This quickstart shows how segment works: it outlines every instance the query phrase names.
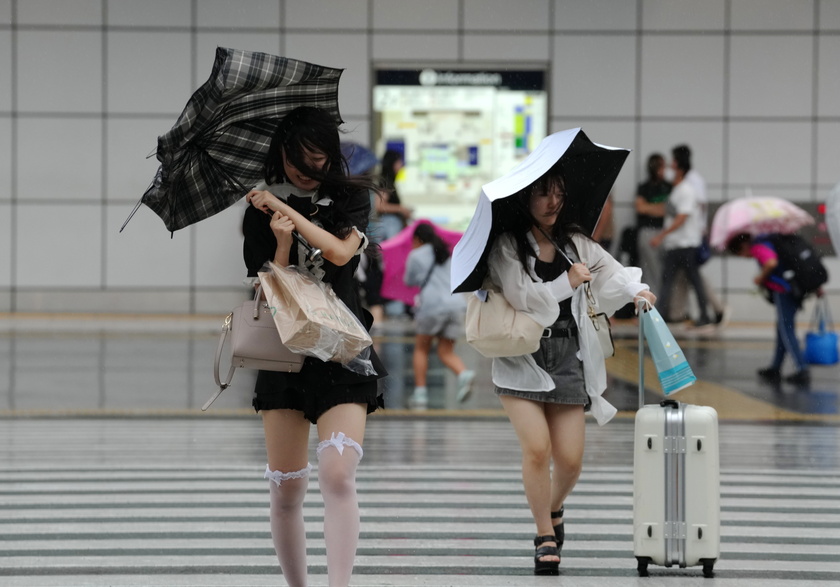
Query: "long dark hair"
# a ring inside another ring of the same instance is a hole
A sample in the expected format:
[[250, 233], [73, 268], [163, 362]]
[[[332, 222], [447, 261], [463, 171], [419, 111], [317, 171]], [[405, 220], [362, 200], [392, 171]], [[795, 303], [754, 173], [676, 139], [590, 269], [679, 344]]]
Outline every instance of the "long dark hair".
[[687, 174], [692, 169], [691, 160], [692, 155], [690, 147], [684, 144], [676, 146], [672, 150], [672, 155], [677, 164], [677, 167]]
[[728, 240], [726, 244], [726, 249], [730, 254], [739, 255], [742, 247], [745, 243], [752, 243], [753, 237], [747, 233], [739, 233]]
[[393, 189], [395, 184], [397, 170], [393, 169], [396, 163], [403, 160], [403, 156], [399, 151], [393, 150], [387, 150], [383, 155], [381, 163], [381, 175], [384, 187], [388, 189]]
[[662, 180], [658, 176], [658, 172], [661, 167], [665, 165], [665, 160], [662, 154], [655, 152], [650, 155], [648, 159], [646, 168], [647, 170], [648, 181], [653, 182]]
[[[341, 151], [340, 144], [339, 126], [332, 115], [324, 109], [306, 106], [302, 106], [293, 110], [280, 121], [273, 135], [264, 164], [264, 177], [268, 184], [291, 182], [285, 173], [283, 164], [284, 158], [303, 174], [320, 182], [319, 191], [327, 192], [334, 199], [336, 210], [341, 213], [336, 217], [336, 227], [338, 238], [344, 238], [351, 228], [345, 210], [351, 195], [362, 190], [373, 189], [373, 184], [369, 179], [359, 176], [348, 176], [348, 165]], [[315, 169], [307, 164], [304, 155], [304, 150], [323, 153], [326, 157], [326, 162], [322, 169]]]
[[[510, 215], [505, 223], [504, 232], [509, 232], [513, 238], [516, 245], [517, 257], [527, 272], [529, 272], [529, 258], [537, 256], [528, 241], [527, 235], [531, 228], [537, 224], [530, 212], [530, 201], [532, 196], [547, 193], [553, 189], [558, 189], [564, 194], [563, 201], [557, 220], [548, 235], [555, 244], [564, 250], [570, 247], [579, 258], [577, 250], [572, 240], [572, 235], [577, 234], [592, 240], [579, 223], [581, 213], [579, 199], [567, 191], [561, 163], [558, 161], [552, 168], [531, 184], [505, 200], [511, 200]], [[566, 270], [570, 266], [564, 257], [560, 263]]]
[[435, 260], [435, 264], [438, 265], [445, 263], [450, 256], [448, 247], [441, 237], [437, 233], [431, 224], [421, 223], [416, 226], [412, 236], [424, 244], [431, 244], [433, 248]]

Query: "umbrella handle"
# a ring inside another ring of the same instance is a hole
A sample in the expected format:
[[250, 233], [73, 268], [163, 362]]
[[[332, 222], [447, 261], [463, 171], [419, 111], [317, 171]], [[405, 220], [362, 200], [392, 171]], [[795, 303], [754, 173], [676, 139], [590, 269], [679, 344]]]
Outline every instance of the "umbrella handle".
[[[320, 258], [323, 252], [320, 249], [312, 247], [297, 231], [293, 231], [292, 234], [296, 241], [304, 247], [307, 251], [307, 261], [313, 262]], [[270, 214], [269, 212], [265, 212], [266, 214]]]
[[297, 233], [297, 231], [293, 231], [292, 234], [295, 239], [307, 250], [307, 260], [313, 262], [321, 257], [322, 253], [321, 249], [315, 248], [306, 241], [302, 236]]

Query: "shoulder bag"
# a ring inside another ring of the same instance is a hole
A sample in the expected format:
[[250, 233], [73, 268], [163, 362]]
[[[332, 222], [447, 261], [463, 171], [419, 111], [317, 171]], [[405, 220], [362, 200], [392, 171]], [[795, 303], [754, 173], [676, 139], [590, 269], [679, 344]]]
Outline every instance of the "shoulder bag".
[[822, 296], [817, 299], [809, 330], [806, 334], [805, 338], [804, 359], [810, 364], [833, 365], [840, 361], [838, 353], [838, 335], [833, 330], [833, 323], [827, 298]]
[[[282, 343], [269, 306], [261, 297], [261, 288], [257, 288], [254, 301], [246, 301], [227, 315], [224, 322], [214, 361], [214, 377], [219, 389], [202, 407], [202, 411], [206, 411], [210, 406], [229, 385], [237, 368], [255, 369], [295, 373], [300, 371], [303, 365], [304, 355], [293, 352]], [[224, 382], [220, 377], [220, 365], [224, 346], [229, 333], [231, 338], [231, 364]]]
[[530, 317], [514, 308], [495, 285], [487, 277], [481, 289], [487, 293], [483, 301], [476, 292], [468, 297], [466, 315], [466, 338], [468, 343], [484, 356], [489, 358], [518, 356], [530, 354], [538, 350], [544, 328]]

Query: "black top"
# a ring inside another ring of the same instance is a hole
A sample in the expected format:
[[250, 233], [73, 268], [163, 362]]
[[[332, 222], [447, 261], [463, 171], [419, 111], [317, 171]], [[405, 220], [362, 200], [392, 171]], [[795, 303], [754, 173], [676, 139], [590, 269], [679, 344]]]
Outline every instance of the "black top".
[[[538, 277], [544, 281], [552, 281], [569, 269], [569, 264], [560, 253], [556, 253], [553, 261], [547, 262], [537, 259], [535, 265], [535, 272]], [[571, 304], [571, 298], [559, 302], [560, 312], [558, 319], [572, 317]]]
[[388, 198], [387, 202], [390, 204], [400, 204], [401, 200], [395, 186], [390, 186], [388, 192]]
[[[368, 192], [362, 189], [346, 196], [337, 196], [332, 204], [312, 204], [310, 197], [300, 198], [291, 195], [286, 202], [294, 209], [333, 234], [353, 226], [364, 233], [367, 229], [371, 207]], [[270, 215], [248, 205], [243, 220], [243, 232], [244, 238], [243, 255], [249, 277], [255, 277], [266, 262], [272, 259], [276, 250], [277, 241], [270, 227]], [[338, 266], [323, 258], [324, 282], [330, 284], [337, 295], [369, 330], [372, 324], [372, 316], [362, 306], [354, 274], [360, 260], [358, 255], [342, 266]], [[325, 377], [329, 374], [329, 381], [335, 384], [364, 380], [377, 379], [385, 376], [387, 372], [372, 347], [370, 347], [372, 364], [378, 375], [372, 376], [360, 376], [342, 367], [338, 362], [323, 362], [316, 358], [307, 357], [303, 367], [317, 366], [324, 370]], [[294, 242], [291, 248], [289, 258], [290, 264], [298, 264], [298, 246]], [[292, 378], [296, 374], [285, 374]]]
[[[645, 199], [648, 203], [657, 204], [666, 202], [673, 186], [669, 182], [663, 181], [649, 180], [638, 185], [637, 195]], [[659, 217], [636, 213], [637, 228], [654, 228], [661, 229], [664, 224], [664, 217]]]

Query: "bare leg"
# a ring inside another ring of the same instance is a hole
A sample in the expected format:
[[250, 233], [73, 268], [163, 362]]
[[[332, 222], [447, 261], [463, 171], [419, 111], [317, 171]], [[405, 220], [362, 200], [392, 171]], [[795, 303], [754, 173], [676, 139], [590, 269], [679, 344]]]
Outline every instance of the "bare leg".
[[357, 466], [363, 455], [362, 446], [366, 422], [366, 406], [362, 404], [341, 404], [330, 409], [320, 417], [317, 424], [320, 442], [318, 448], [319, 467], [318, 478], [324, 502], [324, 532], [327, 555], [328, 578], [330, 587], [347, 587], [351, 579], [360, 531], [360, 518], [355, 478]]
[[415, 387], [426, 387], [429, 355], [431, 348], [433, 337], [429, 335], [416, 334], [415, 339], [415, 345], [413, 353], [413, 364]]
[[454, 351], [455, 341], [447, 338], [438, 338], [437, 352], [440, 359], [443, 364], [457, 375], [463, 372], [466, 368], [462, 360]]
[[[513, 426], [519, 440], [522, 452], [522, 476], [526, 497], [536, 525], [538, 536], [553, 535], [554, 531], [551, 522], [550, 512], [551, 502], [551, 479], [550, 474], [551, 448], [551, 436], [543, 404], [510, 396], [500, 395], [501, 403]], [[540, 559], [546, 561], [559, 561], [559, 557], [545, 556]], [[546, 547], [557, 543], [545, 542]]]
[[373, 318], [373, 324], [376, 326], [380, 326], [384, 321], [385, 314], [383, 305], [379, 304], [370, 306], [369, 310]]
[[[554, 464], [552, 478], [551, 511], [556, 512], [561, 508], [576, 484], [581, 473], [585, 439], [585, 418], [582, 406], [568, 405], [546, 404], [546, 412], [551, 439], [552, 457]], [[561, 523], [562, 517], [552, 519], [553, 526]]]

